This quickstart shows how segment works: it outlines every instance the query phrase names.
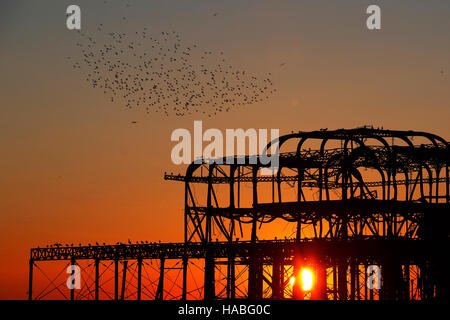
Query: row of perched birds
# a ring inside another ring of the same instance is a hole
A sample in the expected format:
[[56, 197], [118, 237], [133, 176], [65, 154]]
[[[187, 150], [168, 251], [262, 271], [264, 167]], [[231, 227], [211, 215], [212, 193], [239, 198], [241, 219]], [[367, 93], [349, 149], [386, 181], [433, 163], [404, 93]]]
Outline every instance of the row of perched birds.
[[[52, 245], [47, 245], [46, 248], [51, 248], [56, 247], [54, 248], [67, 247], [74, 247], [74, 244], [67, 244], [63, 245], [59, 243], [56, 243]], [[130, 240], [128, 238], [128, 242], [127, 242], [129, 245], [134, 244], [158, 244], [156, 243], [158, 242], [141, 241], [137, 241], [134, 243]], [[116, 245], [125, 245], [125, 243], [119, 242], [117, 242]], [[96, 241], [95, 246], [99, 246], [102, 244], [100, 244], [97, 242]], [[79, 243], [78, 247], [86, 246]], [[113, 245], [104, 243], [102, 245], [104, 246], [109, 245]], [[86, 245], [90, 247], [94, 245], [92, 245], [89, 243]], [[161, 242], [159, 239], [158, 243], [162, 243]], [[40, 248], [39, 246], [36, 248]]]
[[168, 115], [184, 116], [199, 113], [210, 117], [222, 112], [267, 100], [276, 91], [270, 78], [270, 72], [265, 78], [258, 78], [246, 71], [232, 66], [227, 61], [223, 53], [200, 49], [198, 45], [186, 45], [176, 31], [152, 33], [146, 28], [132, 34], [120, 32], [106, 32], [101, 23], [94, 34], [88, 34], [79, 30], [80, 39], [77, 44], [80, 54], [78, 58], [68, 57], [72, 62], [73, 68], [81, 70], [90, 86], [100, 90], [113, 102], [118, 102], [129, 108], [144, 108], [147, 113], [158, 112]]

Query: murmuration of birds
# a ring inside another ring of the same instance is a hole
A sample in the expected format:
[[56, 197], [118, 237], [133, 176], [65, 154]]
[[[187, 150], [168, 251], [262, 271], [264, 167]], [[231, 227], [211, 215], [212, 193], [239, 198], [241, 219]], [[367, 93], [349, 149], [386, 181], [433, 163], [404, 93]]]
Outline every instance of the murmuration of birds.
[[101, 91], [112, 102], [121, 104], [127, 108], [141, 108], [148, 113], [159, 113], [166, 116], [173, 115], [181, 117], [196, 114], [212, 117], [221, 112], [226, 112], [267, 100], [276, 92], [271, 79], [271, 73], [259, 78], [245, 70], [232, 66], [226, 58], [224, 53], [201, 49], [198, 44], [186, 45], [177, 31], [152, 32], [146, 28], [132, 33], [110, 32], [100, 23], [93, 33], [89, 34], [80, 29], [76, 46], [79, 57], [67, 57], [74, 68], [80, 70], [90, 86]]

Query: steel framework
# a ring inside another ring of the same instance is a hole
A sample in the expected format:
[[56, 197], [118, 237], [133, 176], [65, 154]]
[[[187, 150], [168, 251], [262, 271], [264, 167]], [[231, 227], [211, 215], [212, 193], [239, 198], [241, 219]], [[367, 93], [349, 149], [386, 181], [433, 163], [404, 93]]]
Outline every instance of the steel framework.
[[[102, 290], [106, 298], [195, 299], [333, 299], [337, 300], [384, 299], [432, 299], [449, 297], [450, 278], [446, 269], [448, 261], [446, 252], [449, 242], [450, 181], [449, 176], [450, 148], [448, 142], [436, 135], [423, 132], [386, 130], [364, 127], [355, 129], [325, 130], [287, 134], [268, 144], [266, 151], [279, 149], [279, 167], [269, 176], [261, 175], [261, 169], [269, 166], [253, 156], [229, 157], [196, 161], [189, 165], [185, 175], [165, 174], [165, 180], [182, 181], [185, 187], [184, 243], [147, 243], [87, 246], [58, 246], [31, 249], [30, 266], [29, 298], [42, 298], [55, 291], [64, 295], [64, 281], [57, 286], [53, 280], [38, 296], [33, 296], [33, 269], [38, 262], [61, 260], [73, 265], [83, 261], [90, 261], [84, 272], [94, 274], [79, 292], [70, 289], [70, 299], [85, 298], [99, 299]], [[112, 293], [108, 294], [102, 285], [100, 267], [106, 271], [114, 264]], [[302, 290], [300, 272], [304, 267], [314, 272], [314, 287], [307, 291]], [[370, 265], [380, 266], [381, 286], [374, 288], [367, 285], [373, 275], [367, 272]]]

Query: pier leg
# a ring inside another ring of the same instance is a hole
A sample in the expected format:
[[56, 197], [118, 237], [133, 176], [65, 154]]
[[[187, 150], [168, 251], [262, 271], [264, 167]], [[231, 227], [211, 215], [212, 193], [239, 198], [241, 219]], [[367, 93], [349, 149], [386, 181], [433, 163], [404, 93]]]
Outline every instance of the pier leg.
[[114, 300], [118, 300], [119, 296], [118, 297], [119, 292], [118, 290], [119, 283], [118, 285], [119, 279], [119, 261], [116, 257], [115, 262], [114, 279]]
[[228, 256], [227, 276], [227, 299], [234, 299], [235, 297], [235, 260], [233, 255]]
[[123, 300], [125, 299], [126, 281], [126, 277], [127, 271], [128, 261], [124, 261], [123, 264], [123, 270], [122, 283], [121, 296], [121, 300]]
[[293, 299], [296, 300], [304, 300], [304, 293], [301, 287], [300, 271], [301, 269], [301, 260], [298, 256], [294, 256], [293, 263], [293, 272], [292, 276], [294, 276], [295, 280], [293, 288]]
[[327, 300], [327, 274], [326, 267], [322, 265], [317, 265], [317, 286], [315, 290], [313, 290], [312, 298], [315, 300]]
[[215, 265], [214, 258], [210, 253], [206, 256], [205, 260], [204, 287], [204, 300], [213, 300], [215, 297]]
[[273, 259], [272, 276], [272, 299], [282, 299], [283, 297], [283, 290], [282, 286], [283, 280], [283, 272], [282, 274], [283, 267], [281, 259], [278, 257], [274, 257]]
[[100, 263], [99, 259], [96, 259], [95, 262], [95, 300], [99, 300], [99, 261]]
[[163, 300], [164, 298], [163, 294], [164, 286], [164, 269], [165, 259], [163, 258], [161, 258], [160, 267], [160, 274], [158, 286], [157, 291], [155, 296], [155, 300]]
[[355, 300], [356, 298], [356, 275], [357, 277], [356, 271], [357, 273], [355, 261], [352, 257], [351, 261], [350, 270], [350, 300]]
[[141, 300], [142, 281], [142, 258], [138, 258], [138, 262], [137, 260], [138, 266], [138, 270], [137, 287], [137, 300]]
[[33, 271], [34, 261], [31, 259], [30, 258], [29, 265], [29, 285], [28, 296], [28, 300], [32, 300], [33, 281]]
[[185, 301], [187, 297], [187, 274], [188, 262], [188, 258], [184, 256], [182, 262], [183, 260], [183, 281], [182, 296], [182, 300], [184, 300]]
[[[70, 300], [73, 301], [75, 297], [75, 287], [73, 284], [70, 292]], [[71, 275], [73, 280], [71, 281], [75, 281], [74, 278], [75, 273], [75, 269], [72, 269], [72, 271]], [[71, 264], [73, 267], [76, 263], [75, 259], [73, 258], [71, 258]]]
[[338, 288], [337, 271], [337, 265], [335, 262], [333, 265], [333, 298], [334, 300], [338, 300]]
[[346, 261], [345, 260], [341, 260], [338, 266], [338, 286], [339, 300], [347, 300], [347, 295], [348, 291], [347, 290], [347, 272], [348, 266]]

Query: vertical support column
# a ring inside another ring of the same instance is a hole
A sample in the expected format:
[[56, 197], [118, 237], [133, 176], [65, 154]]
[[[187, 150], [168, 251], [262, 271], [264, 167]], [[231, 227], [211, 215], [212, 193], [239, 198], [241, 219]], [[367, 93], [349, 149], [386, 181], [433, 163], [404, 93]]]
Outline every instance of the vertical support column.
[[[73, 301], [75, 297], [75, 286], [73, 282], [76, 281], [75, 280], [75, 268], [72, 268], [71, 276], [72, 281], [72, 287], [70, 291], [70, 297], [71, 301]], [[71, 258], [71, 264], [73, 267], [76, 263], [75, 259], [73, 258]]]
[[446, 163], [446, 195], [446, 202], [449, 203], [450, 203], [450, 184], [449, 169], [449, 165], [450, 164]]
[[248, 298], [254, 300], [261, 299], [262, 295], [262, 283], [263, 279], [262, 274], [263, 270], [262, 265], [263, 262], [262, 259], [257, 252], [253, 250], [250, 255], [249, 268], [248, 292]]
[[390, 300], [391, 293], [392, 287], [392, 282], [391, 280], [393, 271], [389, 261], [385, 257], [383, 265], [382, 266], [382, 279], [383, 279], [382, 283], [382, 287], [381, 287], [379, 299], [382, 300]]
[[[249, 257], [249, 269], [248, 292], [248, 299], [258, 299], [258, 291], [259, 271], [258, 266], [259, 264], [257, 252], [254, 250], [252, 250]], [[253, 217], [251, 233], [251, 242], [254, 243], [257, 241], [257, 214], [256, 207], [258, 203], [257, 186], [257, 177], [258, 167], [252, 167], [252, 184], [253, 206], [253, 212], [252, 210]]]
[[301, 202], [302, 197], [304, 198], [303, 192], [302, 189], [302, 182], [304, 179], [304, 169], [300, 167], [297, 168], [298, 172], [297, 179], [297, 184], [298, 188], [297, 189], [297, 201], [300, 202]]
[[205, 262], [204, 284], [204, 300], [213, 300], [215, 297], [215, 264], [214, 257], [210, 249], [208, 248], [206, 253]]
[[210, 165], [209, 169], [208, 180], [207, 200], [206, 219], [206, 227], [205, 225], [206, 232], [205, 236], [206, 238], [206, 242], [211, 242], [212, 240], [212, 218], [211, 214], [212, 204], [212, 200], [213, 186], [212, 179], [213, 175], [214, 165]]
[[272, 190], [272, 203], [275, 203], [275, 174], [273, 171], [272, 176], [271, 182]]
[[29, 264], [29, 281], [28, 296], [28, 300], [32, 300], [33, 281], [33, 274], [34, 260], [32, 259], [30, 259]]
[[240, 166], [236, 167], [238, 168], [238, 174], [237, 178], [238, 176], [237, 187], [237, 205], [239, 209], [240, 205], [240, 183], [241, 171]]
[[260, 300], [263, 296], [263, 261], [262, 257], [258, 257], [257, 262], [257, 266], [256, 270], [257, 272], [256, 285], [257, 283], [256, 290], [256, 299]]
[[137, 261], [138, 272], [137, 281], [137, 300], [141, 300], [142, 284], [142, 266], [143, 260], [140, 256]]
[[360, 265], [358, 262], [356, 265], [356, 300], [361, 300], [361, 296], [360, 281]]
[[281, 257], [277, 256], [273, 256], [272, 278], [272, 299], [283, 299], [283, 267], [282, 261]]
[[426, 292], [427, 292], [425, 285], [426, 281], [427, 273], [426, 266], [426, 262], [421, 260], [418, 264], [418, 268], [419, 268], [418, 272], [419, 276], [416, 281], [417, 281], [417, 287], [419, 294], [419, 295], [418, 299], [423, 300], [427, 298]]
[[[369, 292], [369, 300], [374, 300], [374, 289], [370, 289]], [[365, 271], [366, 275], [366, 286], [365, 286], [367, 290], [367, 278], [368, 280], [367, 271], [367, 266]]]
[[406, 300], [410, 300], [410, 266], [408, 261], [404, 266], [404, 270], [403, 287], [403, 298]]
[[282, 201], [281, 184], [281, 167], [278, 168], [277, 177], [277, 186], [278, 202], [281, 203]]
[[348, 294], [347, 287], [347, 271], [348, 267], [347, 262], [345, 258], [340, 260], [338, 267], [338, 286], [339, 300], [347, 300], [347, 292]]
[[350, 264], [350, 300], [355, 300], [356, 296], [356, 265], [355, 260], [356, 259], [352, 258]]
[[115, 261], [114, 278], [114, 299], [117, 300], [118, 300], [119, 296], [119, 283], [118, 285], [119, 279], [119, 260], [116, 256]]
[[249, 266], [249, 270], [248, 293], [248, 298], [252, 300], [258, 300], [262, 298], [263, 271], [263, 263], [262, 259], [257, 254], [253, 254], [250, 259], [251, 259]]
[[258, 203], [257, 186], [257, 176], [258, 168], [253, 166], [252, 171], [252, 187], [253, 193], [252, 191], [253, 197], [253, 219], [252, 224], [251, 239], [252, 243], [257, 241], [257, 214], [256, 207]]
[[121, 296], [121, 300], [123, 300], [125, 299], [126, 281], [126, 275], [127, 271], [128, 261], [125, 260], [123, 263], [123, 272], [122, 281]]
[[293, 299], [296, 300], [304, 300], [304, 293], [301, 286], [301, 277], [300, 272], [302, 263], [302, 259], [300, 257], [298, 253], [297, 252], [294, 256], [293, 261], [293, 275], [295, 279], [293, 290]]
[[99, 300], [99, 262], [100, 262], [98, 258], [96, 258], [95, 261], [95, 300]]
[[333, 266], [333, 298], [334, 300], [338, 300], [338, 285], [337, 272], [337, 268], [338, 268], [336, 263], [334, 263]]
[[157, 291], [155, 296], [155, 300], [163, 300], [164, 298], [163, 294], [164, 290], [164, 270], [165, 258], [161, 258], [160, 263], [160, 274]]
[[235, 178], [234, 176], [236, 168], [236, 165], [231, 165], [230, 168], [230, 173], [229, 192], [229, 207], [231, 208], [235, 208], [235, 199], [234, 188]]
[[235, 261], [234, 254], [230, 254], [228, 258], [227, 275], [227, 299], [235, 299]]
[[188, 217], [189, 207], [188, 192], [189, 184], [188, 179], [186, 176], [185, 187], [185, 201], [184, 220], [184, 242], [187, 243], [188, 239]]
[[183, 268], [183, 279], [182, 296], [182, 300], [187, 300], [187, 276], [188, 260], [187, 256], [183, 256], [182, 260]]
[[364, 299], [367, 300], [368, 300], [368, 287], [367, 282], [368, 278], [367, 273], [367, 268], [368, 266], [366, 262], [363, 267], [364, 267]]
[[[339, 265], [338, 266], [338, 288], [339, 300], [347, 300], [348, 298], [347, 280], [348, 262], [347, 258], [343, 257], [338, 260]], [[347, 224], [348, 222], [346, 217], [343, 217], [341, 223], [340, 229], [339, 231], [341, 238], [346, 240], [348, 237], [348, 228]], [[347, 190], [346, 183], [347, 179], [345, 176], [345, 183], [344, 180], [345, 172], [343, 175], [343, 187], [342, 185], [343, 191], [343, 199], [346, 199], [347, 195]]]
[[317, 280], [316, 288], [314, 288], [312, 294], [312, 298], [315, 300], [327, 300], [327, 293], [326, 295], [327, 287], [327, 275], [326, 268], [323, 264], [319, 264], [314, 268], [316, 268]]
[[396, 300], [401, 298], [400, 289], [403, 276], [400, 262], [396, 259], [389, 255], [382, 266], [383, 267], [382, 272], [383, 279], [382, 286], [382, 299], [391, 300]]

